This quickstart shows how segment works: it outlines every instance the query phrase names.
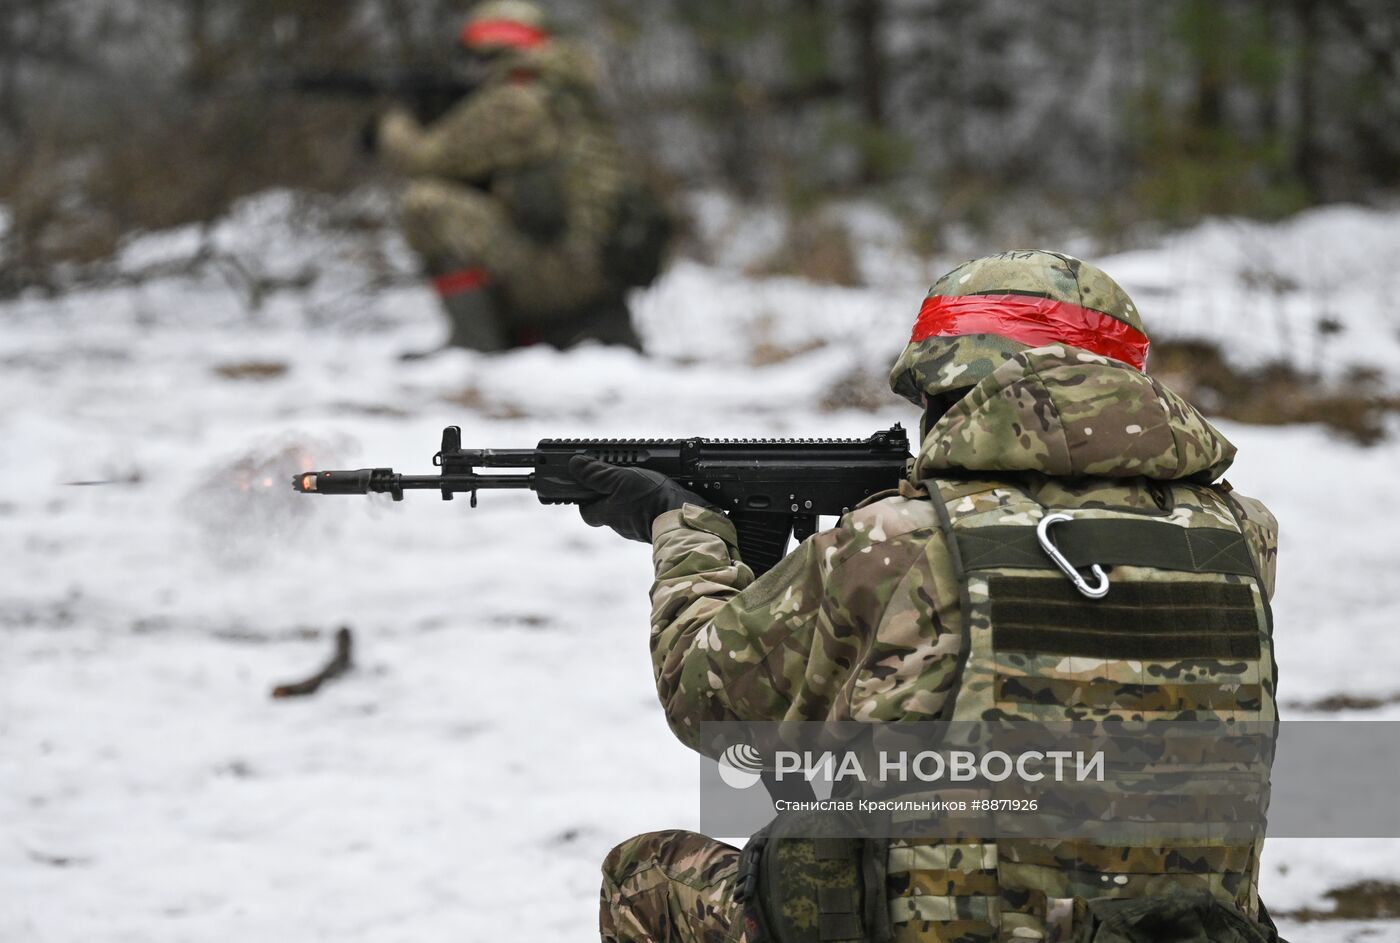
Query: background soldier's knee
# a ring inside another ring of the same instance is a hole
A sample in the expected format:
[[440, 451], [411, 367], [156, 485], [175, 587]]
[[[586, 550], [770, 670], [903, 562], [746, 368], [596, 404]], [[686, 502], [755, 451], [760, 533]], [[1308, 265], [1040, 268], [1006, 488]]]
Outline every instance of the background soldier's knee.
[[402, 201], [402, 214], [406, 220], [422, 220], [437, 214], [445, 201], [445, 196], [440, 186], [431, 181], [418, 181], [409, 185], [405, 190]]
[[400, 218], [405, 238], [417, 251], [433, 254], [441, 251], [444, 200], [441, 188], [430, 182], [419, 182], [411, 185], [405, 190], [400, 209]]

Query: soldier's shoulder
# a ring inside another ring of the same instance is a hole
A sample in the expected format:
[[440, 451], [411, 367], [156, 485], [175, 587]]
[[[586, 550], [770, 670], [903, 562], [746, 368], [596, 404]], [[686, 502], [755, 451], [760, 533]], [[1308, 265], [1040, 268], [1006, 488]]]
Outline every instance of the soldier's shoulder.
[[937, 516], [932, 504], [926, 495], [893, 491], [875, 495], [842, 516], [839, 521], [839, 526], [853, 534], [877, 534], [879, 539], [891, 539], [937, 526]]
[[1246, 528], [1267, 536], [1271, 539], [1276, 539], [1278, 530], [1278, 521], [1274, 514], [1262, 501], [1235, 490], [1226, 482], [1224, 488], [1228, 498], [1235, 506]]
[[939, 539], [938, 522], [935, 510], [926, 497], [891, 492], [884, 496], [878, 495], [841, 516], [835, 528], [830, 533], [825, 563], [830, 570], [858, 568], [861, 561], [868, 561], [878, 569], [908, 565], [909, 560], [922, 555], [922, 547], [929, 539]]
[[527, 60], [528, 66], [536, 71], [546, 81], [589, 90], [596, 89], [599, 83], [601, 70], [597, 56], [587, 46], [565, 39], [555, 39], [550, 43], [532, 52]]

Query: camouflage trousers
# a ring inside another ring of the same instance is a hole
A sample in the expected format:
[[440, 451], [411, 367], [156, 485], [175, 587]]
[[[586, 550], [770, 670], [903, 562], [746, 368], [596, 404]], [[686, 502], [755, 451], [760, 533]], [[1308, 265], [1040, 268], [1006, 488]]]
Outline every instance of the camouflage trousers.
[[748, 943], [739, 903], [734, 900], [739, 859], [738, 849], [693, 832], [671, 830], [640, 835], [617, 846], [604, 861], [599, 925], [604, 943]]
[[508, 310], [537, 325], [572, 317], [573, 311], [602, 297], [608, 289], [602, 270], [601, 249], [594, 237], [568, 233], [545, 245], [518, 231], [500, 200], [479, 189], [437, 179], [419, 179], [410, 184], [403, 198], [402, 223], [407, 242], [431, 265], [444, 265], [448, 268], [482, 267], [489, 273]]

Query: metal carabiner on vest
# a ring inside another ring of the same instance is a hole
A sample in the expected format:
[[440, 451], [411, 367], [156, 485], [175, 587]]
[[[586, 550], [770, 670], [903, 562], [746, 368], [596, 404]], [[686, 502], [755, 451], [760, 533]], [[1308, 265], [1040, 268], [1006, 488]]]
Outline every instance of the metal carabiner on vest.
[[1081, 594], [1092, 599], [1101, 599], [1109, 592], [1110, 584], [1108, 576], [1098, 564], [1092, 564], [1090, 570], [1099, 585], [1090, 585], [1080, 572], [1061, 552], [1050, 536], [1050, 528], [1053, 524], [1072, 521], [1074, 519], [1069, 513], [1055, 512], [1044, 516], [1036, 526], [1036, 533], [1042, 549], [1072, 582]]

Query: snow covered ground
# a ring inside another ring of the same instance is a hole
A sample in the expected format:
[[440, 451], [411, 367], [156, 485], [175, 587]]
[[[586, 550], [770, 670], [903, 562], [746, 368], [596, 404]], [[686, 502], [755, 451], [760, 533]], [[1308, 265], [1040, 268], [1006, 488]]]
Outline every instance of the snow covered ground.
[[[529, 494], [485, 493], [477, 509], [416, 494], [405, 501], [297, 497], [285, 483], [300, 468], [382, 465], [426, 473], [442, 426], [457, 423], [471, 445], [526, 446], [545, 436], [732, 435], [861, 435], [917, 416], [892, 395], [876, 413], [817, 408], [839, 377], [897, 354], [930, 277], [947, 265], [913, 260], [871, 234], [864, 261], [879, 287], [857, 290], [737, 277], [724, 257], [711, 267], [683, 261], [637, 302], [651, 357], [594, 348], [563, 354], [535, 348], [489, 359], [461, 352], [405, 364], [394, 354], [431, 343], [442, 330], [427, 290], [405, 283], [368, 293], [355, 247], [287, 222], [284, 197], [249, 202], [212, 240], [254, 270], [286, 275], [314, 261], [322, 273], [305, 291], [276, 293], [250, 314], [238, 275], [178, 278], [0, 306], [0, 941], [595, 939], [597, 867], [612, 844], [641, 830], [696, 826], [696, 760], [669, 736], [652, 688], [646, 641], [648, 550], [584, 526], [571, 509], [540, 507]], [[1329, 372], [1365, 361], [1400, 379], [1399, 214], [1332, 207], [1271, 227], [1214, 221], [1150, 249], [1098, 261], [1129, 288], [1158, 335], [1217, 337], [1244, 361], [1274, 358], [1290, 343]], [[1400, 538], [1370, 495], [1400, 467], [1400, 436], [1368, 450], [1339, 442], [1317, 428], [1223, 427], [1242, 451], [1231, 482], [1271, 504], [1284, 528], [1276, 606], [1283, 701], [1295, 707], [1338, 693], [1389, 698], [1400, 690], [1400, 605], [1393, 592]], [[1400, 880], [1396, 841], [1276, 841], [1267, 849], [1264, 897], [1275, 911], [1329, 908], [1323, 892], [1365, 878]], [[307, 699], [272, 701], [269, 686], [308, 675], [327, 657], [338, 625], [354, 628], [358, 670]], [[1400, 939], [1400, 925], [1368, 920], [1288, 926], [1295, 940]], [[145, 238], [127, 250], [133, 268], [191, 251], [192, 232]], [[1318, 341], [1315, 323], [1326, 316], [1343, 326]], [[726, 207], [710, 203], [705, 225], [723, 226]], [[389, 262], [406, 270], [402, 248], [389, 244]], [[1355, 716], [1398, 718], [1396, 705]]]

